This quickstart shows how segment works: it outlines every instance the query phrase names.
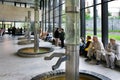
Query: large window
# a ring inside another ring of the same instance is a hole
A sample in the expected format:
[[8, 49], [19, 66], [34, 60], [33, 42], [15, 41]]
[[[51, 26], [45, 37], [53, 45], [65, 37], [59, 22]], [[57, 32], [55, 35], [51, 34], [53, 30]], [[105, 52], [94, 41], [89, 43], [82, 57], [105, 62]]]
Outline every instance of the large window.
[[[48, 24], [48, 15], [50, 11], [50, 24], [53, 28], [53, 26], [57, 27], [61, 27], [57, 24], [59, 24], [59, 19], [61, 16], [62, 20], [61, 19], [62, 23], [61, 22], [63, 29], [65, 26], [66, 21], [65, 8], [65, 0], [62, 0], [62, 2], [61, 4], [59, 0], [56, 0], [56, 2], [54, 2], [54, 7], [53, 4], [53, 0], [49, 0], [51, 1], [51, 6], [49, 11], [48, 8], [46, 12], [47, 13], [42, 15], [47, 16], [46, 20], [47, 20], [46, 24]], [[120, 0], [109, 0], [106, 2], [104, 3], [108, 3], [108, 9], [109, 25], [108, 23], [109, 27], [109, 32], [114, 31], [120, 31], [120, 7], [119, 2], [120, 4]], [[95, 23], [94, 25], [94, 0], [85, 0], [85, 16], [86, 26], [85, 24], [86, 29], [86, 33], [88, 34], [93, 35], [94, 27]], [[101, 0], [96, 0], [96, 19], [97, 35], [100, 36], [101, 36], [101, 26], [102, 28], [101, 21], [102, 23], [101, 18]], [[59, 15], [59, 8], [62, 7], [62, 11]], [[45, 17], [44, 17], [43, 21], [44, 20], [45, 20]]]
[[[109, 33], [111, 35], [110, 33], [116, 31], [114, 32], [119, 32], [120, 30], [120, 25], [119, 27], [120, 23], [120, 4], [119, 6], [120, 0], [109, 0], [105, 3], [108, 3], [108, 10], [109, 24], [108, 23], [109, 27]], [[94, 27], [93, 28], [94, 24], [94, 20], [93, 16], [94, 12], [93, 11], [94, 7], [93, 2], [95, 0], [85, 0], [85, 8], [86, 22], [86, 33], [89, 34], [93, 35], [93, 31]], [[97, 17], [96, 15], [97, 21], [96, 22], [97, 26], [97, 30], [98, 36], [101, 36], [101, 3], [102, 5], [101, 0], [96, 0], [96, 5], [95, 3], [96, 7], [96, 13]]]
[[[60, 4], [60, 0], [55, 0], [57, 1], [51, 0], [50, 1], [50, 6], [48, 6], [48, 1], [47, 3], [47, 7], [46, 8], [48, 9], [44, 9], [44, 14], [42, 15], [44, 19], [42, 20], [44, 25], [45, 24], [47, 25], [45, 26], [45, 25], [43, 26], [49, 28], [47, 27], [51, 26], [53, 28], [54, 25], [54, 29], [56, 27], [64, 27], [64, 25], [63, 25], [65, 22], [65, 10], [62, 9], [66, 9], [62, 7], [65, 7], [65, 1], [63, 0], [61, 0], [61, 2]], [[61, 18], [61, 25], [63, 26], [59, 26], [59, 24], [60, 20], [59, 22], [61, 16], [62, 20]], [[48, 15], [49, 16], [50, 13], [50, 23], [48, 24], [49, 19]], [[46, 19], [46, 24], [45, 21], [45, 17]], [[61, 11], [60, 9], [61, 7]], [[54, 1], [54, 2], [53, 3], [53, 1]], [[45, 12], [45, 10], [46, 10], [46, 11]], [[48, 29], [47, 28], [47, 30], [48, 30]]]

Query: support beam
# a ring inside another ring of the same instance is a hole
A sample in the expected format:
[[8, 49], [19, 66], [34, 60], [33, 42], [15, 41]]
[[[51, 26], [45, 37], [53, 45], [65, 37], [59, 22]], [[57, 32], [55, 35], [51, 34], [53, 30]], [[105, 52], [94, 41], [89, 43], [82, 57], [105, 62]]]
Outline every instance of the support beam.
[[97, 0], [93, 0], [93, 4], [94, 4], [93, 8], [93, 12], [94, 22], [93, 20], [94, 28], [93, 26], [94, 33], [92, 34], [97, 35], [97, 7], [96, 9]]
[[53, 0], [53, 34], [55, 30], [55, 9], [54, 9], [56, 4], [56, 0]]
[[50, 19], [51, 15], [50, 16], [51, 12], [51, 0], [48, 0], [48, 32], [52, 32], [51, 27], [51, 23]]
[[61, 17], [62, 13], [62, 7], [61, 3], [62, 5], [62, 0], [59, 0], [59, 6], [60, 4], [59, 9], [59, 26], [61, 29], [62, 25], [61, 26], [62, 23], [62, 15]]
[[86, 27], [85, 16], [85, 8], [84, 10], [85, 6], [85, 0], [80, 0], [80, 20], [81, 18], [80, 23], [80, 27], [81, 25], [80, 30], [81, 34], [80, 37], [81, 37], [85, 40], [86, 31]]
[[102, 4], [102, 40], [104, 47], [105, 45], [105, 48], [108, 43], [108, 5], [107, 1], [109, 0], [101, 0]]
[[47, 15], [47, 10], [46, 12], [47, 8], [47, 0], [44, 0], [44, 5], [45, 11], [44, 15], [45, 19], [44, 18], [45, 24], [44, 22], [45, 26], [45, 33], [47, 29], [46, 23], [48, 21], [46, 19], [48, 18], [46, 17]]

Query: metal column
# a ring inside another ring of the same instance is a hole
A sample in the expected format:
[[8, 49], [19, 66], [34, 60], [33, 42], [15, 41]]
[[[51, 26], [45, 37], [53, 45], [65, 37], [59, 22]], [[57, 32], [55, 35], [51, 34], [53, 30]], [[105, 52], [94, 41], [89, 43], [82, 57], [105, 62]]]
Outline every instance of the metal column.
[[48, 32], [52, 32], [51, 29], [51, 23], [50, 18], [51, 6], [51, 0], [48, 0]]
[[80, 30], [81, 34], [80, 37], [84, 38], [85, 41], [86, 30], [86, 26], [85, 17], [85, 8], [84, 10], [85, 6], [85, 0], [80, 0], [80, 22], [81, 26]]
[[55, 12], [56, 0], [53, 0], [53, 34], [55, 30]]
[[45, 19], [44, 18], [45, 24], [44, 22], [45, 26], [45, 33], [47, 29], [46, 25], [47, 19], [46, 21], [47, 17], [46, 19], [47, 13], [46, 9], [47, 7], [47, 2], [48, 1], [44, 0], [44, 2], [45, 6], [44, 4], [45, 11], [44, 15]]
[[59, 27], [62, 27], [61, 23], [62, 25], [62, 7], [61, 3], [62, 5], [62, 0], [59, 0]]
[[[41, 18], [40, 25], [40, 32], [41, 34], [42, 24], [42, 20]], [[42, 1], [40, 0], [40, 5], [39, 6], [41, 11], [42, 7]], [[42, 17], [42, 16], [41, 15], [41, 17]]]
[[94, 21], [93, 20], [94, 24], [93, 22], [94, 25], [94, 29], [93, 27], [94, 33], [94, 35], [97, 35], [97, 12], [96, 5], [97, 1], [96, 3], [97, 0], [93, 0], [94, 8], [93, 6], [93, 11], [94, 15], [93, 13]]
[[105, 47], [108, 43], [108, 5], [107, 1], [109, 0], [101, 0], [102, 4], [102, 41]]
[[66, 62], [66, 79], [64, 80], [79, 80], [79, 43], [80, 33], [79, 18], [80, 20], [79, 16], [80, 12], [79, 14], [79, 0], [65, 0], [66, 2], [65, 6], [66, 4], [66, 30], [65, 28], [66, 32], [65, 30], [66, 34], [66, 38], [65, 36], [66, 40], [66, 54], [68, 57], [67, 61]]

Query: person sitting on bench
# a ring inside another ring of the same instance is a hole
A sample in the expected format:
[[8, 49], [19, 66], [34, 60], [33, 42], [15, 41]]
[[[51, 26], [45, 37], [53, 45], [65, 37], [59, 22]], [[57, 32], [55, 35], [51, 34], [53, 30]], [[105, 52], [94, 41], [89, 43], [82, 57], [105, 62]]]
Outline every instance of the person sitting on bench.
[[116, 42], [116, 40], [111, 38], [109, 43], [108, 44], [106, 48], [106, 52], [105, 56], [107, 67], [109, 67], [113, 69], [115, 68], [115, 58], [117, 58], [118, 60], [119, 56], [118, 55], [120, 54], [120, 50], [118, 46], [119, 46]]

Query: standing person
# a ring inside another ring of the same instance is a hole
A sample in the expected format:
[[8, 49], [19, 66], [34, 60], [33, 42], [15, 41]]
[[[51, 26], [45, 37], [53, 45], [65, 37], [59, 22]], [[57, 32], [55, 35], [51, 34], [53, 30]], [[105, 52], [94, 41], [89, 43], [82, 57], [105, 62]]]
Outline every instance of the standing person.
[[21, 26], [20, 30], [20, 34], [22, 34], [22, 30], [23, 30]]
[[55, 45], [58, 46], [59, 34], [59, 28], [57, 28], [54, 33], [55, 41]]
[[10, 36], [10, 28], [8, 28], [8, 33]]
[[110, 44], [109, 42], [106, 49], [105, 60], [106, 58], [107, 67], [111, 67], [113, 69], [115, 66], [115, 58], [119, 59], [117, 58], [119, 58], [118, 54], [119, 56], [120, 52], [118, 48], [119, 45], [117, 44], [116, 43], [115, 39], [110, 39]]
[[61, 41], [61, 48], [65, 47], [64, 46], [64, 44], [65, 34], [64, 29], [62, 29], [61, 28], [59, 37]]
[[97, 36], [93, 36], [93, 41], [90, 45], [90, 49], [88, 51], [87, 56], [88, 58], [84, 61], [91, 61], [92, 56], [94, 55], [97, 61], [96, 65], [99, 65], [100, 64], [101, 56], [105, 51], [103, 46], [102, 42], [99, 41]]
[[12, 29], [12, 36], [15, 36], [16, 30], [16, 28], [14, 26]]

